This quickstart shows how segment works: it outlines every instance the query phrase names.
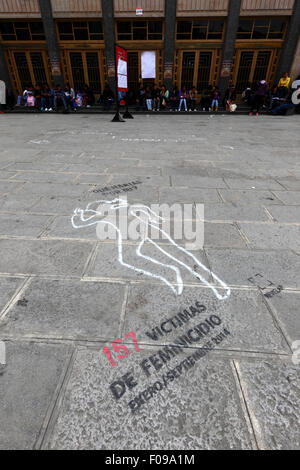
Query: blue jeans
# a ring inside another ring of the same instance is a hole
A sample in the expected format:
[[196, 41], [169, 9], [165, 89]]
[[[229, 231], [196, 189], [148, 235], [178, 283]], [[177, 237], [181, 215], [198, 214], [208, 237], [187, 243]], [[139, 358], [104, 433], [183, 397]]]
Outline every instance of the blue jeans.
[[185, 98], [181, 98], [180, 100], [179, 107], [179, 111], [181, 111], [182, 105], [183, 104], [184, 104], [185, 110], [186, 112], [187, 110], [187, 103]]
[[54, 107], [56, 111], [57, 109], [57, 103], [60, 99], [62, 102], [65, 110], [69, 109], [68, 108], [66, 100], [66, 96], [64, 95], [62, 96], [54, 96]]
[[48, 109], [53, 108], [53, 97], [51, 96], [49, 97], [42, 97], [41, 100], [41, 104], [42, 108], [46, 108]]

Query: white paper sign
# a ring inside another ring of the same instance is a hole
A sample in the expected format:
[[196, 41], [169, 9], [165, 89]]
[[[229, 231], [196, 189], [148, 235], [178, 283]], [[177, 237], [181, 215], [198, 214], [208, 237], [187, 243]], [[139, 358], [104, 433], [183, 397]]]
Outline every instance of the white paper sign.
[[127, 75], [127, 62], [121, 59], [119, 59], [118, 64], [118, 74]]
[[156, 78], [156, 52], [154, 51], [144, 51], [146, 52], [142, 52], [141, 59], [141, 63], [142, 79], [145, 79]]
[[127, 76], [125, 75], [119, 75], [118, 73], [118, 87], [121, 88], [125, 88], [126, 90], [128, 82], [127, 80]]
[[136, 11], [136, 16], [143, 16], [143, 9], [139, 8], [137, 8]]
[[0, 104], [6, 104], [6, 86], [4, 81], [0, 81]]

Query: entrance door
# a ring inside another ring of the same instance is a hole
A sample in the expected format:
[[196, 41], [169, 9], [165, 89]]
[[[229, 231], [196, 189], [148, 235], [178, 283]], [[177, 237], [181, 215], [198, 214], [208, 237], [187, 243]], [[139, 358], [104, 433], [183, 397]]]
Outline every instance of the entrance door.
[[242, 93], [246, 88], [248, 83], [256, 83], [256, 82], [264, 79], [268, 81], [270, 80], [270, 72], [273, 56], [274, 51], [270, 50], [264, 50], [262, 51], [239, 51], [238, 58], [238, 68], [235, 74], [236, 89], [238, 93]]
[[38, 84], [43, 85], [43, 83], [51, 83], [49, 69], [48, 69], [46, 52], [44, 51], [22, 52], [24, 51], [13, 51], [9, 54], [12, 61], [14, 74], [15, 74], [15, 80], [18, 90], [18, 92], [20, 95], [29, 84], [35, 85]]
[[179, 81], [178, 85], [181, 87], [185, 85], [189, 91], [194, 85], [200, 93], [205, 88], [210, 84], [213, 85], [215, 80], [214, 75], [214, 65], [216, 61], [216, 51], [203, 51], [199, 50], [197, 51], [182, 51], [181, 58], [181, 72]]
[[70, 51], [68, 54], [69, 69], [70, 73], [69, 74], [72, 87], [76, 90], [81, 89], [84, 84], [87, 84], [95, 94], [100, 94], [104, 87], [104, 77], [102, 65], [102, 53], [97, 51], [93, 52], [77, 51]]
[[139, 87], [139, 78], [140, 74], [139, 69], [140, 69], [139, 64], [139, 56], [138, 52], [128, 52], [127, 56], [128, 64], [128, 90], [132, 90], [136, 93], [138, 91]]

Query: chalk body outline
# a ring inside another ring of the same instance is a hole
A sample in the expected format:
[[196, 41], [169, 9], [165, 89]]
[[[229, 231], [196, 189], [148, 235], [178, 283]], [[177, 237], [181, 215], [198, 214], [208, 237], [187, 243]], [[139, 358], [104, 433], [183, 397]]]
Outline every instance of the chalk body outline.
[[[179, 245], [163, 230], [159, 226], [157, 221], [162, 220], [162, 218], [151, 210], [148, 206], [140, 204], [130, 205], [124, 200], [118, 198], [111, 201], [104, 200], [94, 201], [88, 204], [84, 210], [77, 208], [75, 209], [71, 219], [72, 226], [77, 229], [100, 224], [104, 224], [112, 226], [117, 231], [118, 247], [118, 262], [125, 267], [134, 271], [160, 280], [171, 288], [175, 295], [181, 295], [183, 291], [184, 286], [181, 274], [179, 268], [173, 265], [165, 264], [155, 259], [141, 253], [142, 248], [146, 242], [150, 242], [160, 251], [172, 260], [178, 263], [214, 292], [218, 300], [225, 300], [230, 296], [231, 290], [221, 279], [204, 265], [189, 251]], [[220, 287], [227, 292], [223, 295], [219, 294], [218, 290], [214, 285], [210, 283], [198, 273], [187, 265], [170, 254], [147, 236], [140, 242], [136, 250], [137, 256], [145, 259], [153, 263], [170, 269], [175, 271], [177, 280], [177, 289], [164, 277], [136, 267], [135, 267], [123, 261], [123, 252], [122, 235], [120, 229], [114, 224], [106, 220], [96, 220], [90, 221], [96, 217], [103, 215], [100, 211], [91, 209], [91, 206], [96, 204], [111, 205], [111, 209], [116, 210], [123, 208], [129, 208], [129, 214], [144, 223], [146, 221], [136, 214], [137, 211], [144, 214], [148, 217], [148, 226], [152, 227], [156, 229], [171, 242], [171, 244], [187, 255], [192, 258], [199, 268], [210, 274], [213, 279], [218, 283]], [[85, 225], [76, 225], [75, 221], [75, 217], [79, 218]], [[156, 220], [151, 217], [155, 216]], [[87, 218], [83, 217], [87, 214]]]

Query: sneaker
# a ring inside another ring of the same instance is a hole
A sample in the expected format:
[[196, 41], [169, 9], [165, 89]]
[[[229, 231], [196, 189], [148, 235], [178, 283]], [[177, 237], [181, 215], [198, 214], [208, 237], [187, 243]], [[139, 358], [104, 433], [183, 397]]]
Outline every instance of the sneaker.
[[192, 112], [191, 108], [190, 110], [189, 108], [189, 112]]
[[253, 116], [253, 112], [251, 112], [250, 111], [249, 116]]
[[[49, 108], [48, 111], [51, 112], [54, 110], [51, 108]], [[46, 109], [46, 111], [47, 111], [47, 110]]]

